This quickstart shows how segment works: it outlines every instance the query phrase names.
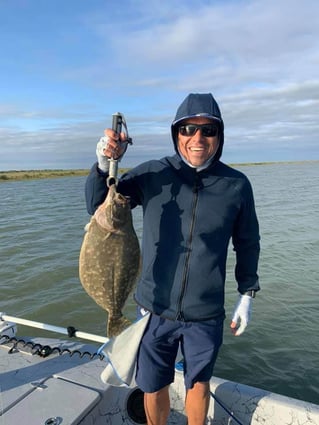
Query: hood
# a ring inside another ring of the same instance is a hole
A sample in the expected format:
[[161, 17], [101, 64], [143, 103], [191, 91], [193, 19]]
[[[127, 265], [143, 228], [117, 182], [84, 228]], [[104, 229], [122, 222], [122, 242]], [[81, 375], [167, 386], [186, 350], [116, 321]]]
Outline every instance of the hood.
[[175, 118], [171, 126], [171, 132], [175, 150], [179, 154], [177, 147], [177, 136], [178, 124], [184, 120], [192, 117], [201, 116], [214, 120], [219, 126], [219, 146], [214, 158], [214, 162], [218, 160], [221, 156], [224, 142], [224, 125], [219, 107], [211, 93], [200, 93], [196, 94], [192, 93], [186, 97], [177, 110]]

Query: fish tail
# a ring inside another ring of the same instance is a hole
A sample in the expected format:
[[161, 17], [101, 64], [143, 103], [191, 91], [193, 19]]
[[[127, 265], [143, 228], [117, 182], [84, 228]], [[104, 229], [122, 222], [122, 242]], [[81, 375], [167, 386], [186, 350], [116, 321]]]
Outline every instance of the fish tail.
[[109, 316], [107, 326], [107, 336], [111, 338], [116, 336], [120, 334], [121, 332], [132, 324], [132, 322], [125, 317], [123, 316], [117, 316], [115, 317]]

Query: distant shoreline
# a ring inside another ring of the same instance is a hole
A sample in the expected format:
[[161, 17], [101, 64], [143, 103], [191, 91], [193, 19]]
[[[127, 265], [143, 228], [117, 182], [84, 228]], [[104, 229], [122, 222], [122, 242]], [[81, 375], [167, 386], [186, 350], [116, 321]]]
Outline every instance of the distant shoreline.
[[[19, 170], [0, 171], [0, 183], [8, 181], [24, 180], [39, 179], [56, 178], [65, 177], [87, 176], [91, 170], [87, 169], [72, 169], [68, 170], [58, 169], [45, 169], [43, 170]], [[319, 160], [306, 160], [302, 161], [289, 161], [267, 162], [256, 162], [244, 163], [228, 164], [233, 167], [240, 166], [281, 165], [297, 163], [310, 163], [319, 162]], [[130, 168], [119, 168], [119, 174], [122, 174]]]
[[16, 170], [4, 171], [0, 171], [0, 182], [14, 180], [28, 180], [35, 179], [52, 178], [74, 176], [81, 176], [88, 175], [89, 170], [80, 169], [78, 170], [22, 170], [18, 171]]
[[[88, 176], [90, 171], [89, 169], [73, 169], [69, 170], [57, 169], [56, 170], [50, 169], [45, 169], [43, 170], [19, 170], [0, 171], [0, 182], [23, 180], [42, 179], [54, 178], [69, 177], [84, 176]], [[118, 170], [120, 175], [129, 168], [123, 168]]]

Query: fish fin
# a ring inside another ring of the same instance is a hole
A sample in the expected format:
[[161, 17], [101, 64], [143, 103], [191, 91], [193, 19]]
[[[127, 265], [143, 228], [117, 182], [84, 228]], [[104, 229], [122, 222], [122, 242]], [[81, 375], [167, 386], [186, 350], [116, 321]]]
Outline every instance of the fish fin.
[[90, 222], [86, 224], [84, 228], [84, 231], [87, 232], [88, 232], [91, 222]]
[[125, 317], [123, 316], [117, 316], [115, 317], [109, 316], [107, 326], [107, 336], [111, 338], [112, 337], [119, 335], [122, 331], [132, 324], [132, 322]]

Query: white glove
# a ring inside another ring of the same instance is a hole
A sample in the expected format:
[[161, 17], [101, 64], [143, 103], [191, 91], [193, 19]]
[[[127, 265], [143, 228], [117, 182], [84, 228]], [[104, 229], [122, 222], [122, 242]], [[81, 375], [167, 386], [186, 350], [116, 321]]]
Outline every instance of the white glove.
[[[242, 295], [240, 294], [236, 305], [234, 311], [232, 319], [231, 328], [234, 329], [234, 335], [237, 336], [241, 335], [245, 330], [247, 326], [250, 319], [251, 314], [252, 302], [252, 297], [248, 295]], [[240, 319], [240, 326], [237, 328], [238, 319]]]
[[104, 152], [104, 149], [107, 149], [109, 141], [109, 137], [105, 136], [100, 138], [99, 142], [97, 143], [96, 152], [97, 157], [98, 161], [98, 168], [105, 173], [109, 172], [109, 167], [110, 161], [109, 163], [109, 158], [105, 156]]

